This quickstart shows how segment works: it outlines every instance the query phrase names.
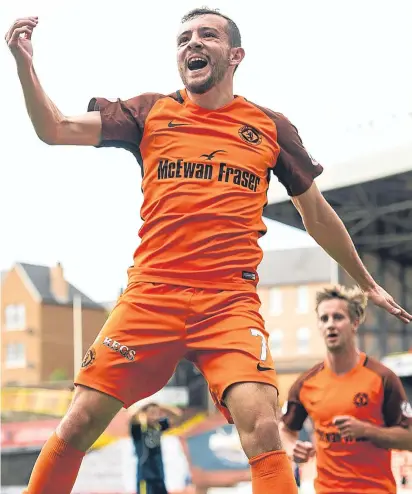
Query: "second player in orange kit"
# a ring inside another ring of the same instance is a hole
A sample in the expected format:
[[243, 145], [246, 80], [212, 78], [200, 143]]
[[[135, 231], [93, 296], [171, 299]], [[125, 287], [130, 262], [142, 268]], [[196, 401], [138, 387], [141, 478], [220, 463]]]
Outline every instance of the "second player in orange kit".
[[[412, 410], [400, 380], [394, 373], [378, 361], [359, 351], [356, 342], [356, 334], [365, 317], [366, 298], [359, 288], [347, 290], [340, 286], [326, 289], [317, 294], [317, 308], [318, 324], [327, 349], [326, 359], [303, 374], [291, 387], [281, 424], [281, 437], [288, 452], [297, 463], [306, 463], [316, 450], [317, 475], [315, 486], [316, 494], [395, 494], [397, 490], [391, 467], [391, 449], [412, 450]], [[314, 443], [297, 441], [298, 433], [308, 415], [312, 419], [314, 430]]]

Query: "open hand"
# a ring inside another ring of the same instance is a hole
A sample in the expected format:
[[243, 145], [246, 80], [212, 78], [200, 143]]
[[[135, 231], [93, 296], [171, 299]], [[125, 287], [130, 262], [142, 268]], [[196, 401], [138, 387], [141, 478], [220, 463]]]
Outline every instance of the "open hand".
[[399, 319], [404, 323], [408, 323], [412, 321], [412, 315], [407, 312], [394, 300], [392, 296], [387, 293], [383, 288], [378, 285], [376, 285], [371, 288], [362, 290], [368, 297], [368, 299], [378, 306], [382, 308]]

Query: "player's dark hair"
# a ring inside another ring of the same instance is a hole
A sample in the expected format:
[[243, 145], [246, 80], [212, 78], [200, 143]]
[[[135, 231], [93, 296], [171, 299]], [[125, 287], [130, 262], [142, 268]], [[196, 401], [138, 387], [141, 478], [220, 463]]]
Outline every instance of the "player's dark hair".
[[231, 48], [241, 47], [241, 37], [239, 29], [235, 22], [230, 18], [219, 11], [219, 9], [213, 9], [206, 7], [200, 7], [192, 10], [183, 16], [181, 22], [184, 23], [191, 20], [204, 15], [216, 15], [226, 19], [227, 23], [227, 31]]
[[318, 312], [318, 308], [321, 303], [328, 300], [338, 299], [346, 301], [348, 305], [348, 309], [350, 320], [353, 322], [357, 321], [360, 324], [364, 322], [366, 315], [366, 310], [368, 299], [364, 292], [357, 286], [349, 288], [339, 285], [335, 285], [335, 286], [324, 289], [316, 293], [316, 312]]

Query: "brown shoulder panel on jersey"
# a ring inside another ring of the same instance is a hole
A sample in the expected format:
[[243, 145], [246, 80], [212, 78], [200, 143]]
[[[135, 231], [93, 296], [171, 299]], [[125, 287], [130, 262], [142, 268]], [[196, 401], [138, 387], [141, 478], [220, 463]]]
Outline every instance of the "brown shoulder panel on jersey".
[[288, 394], [287, 407], [282, 419], [285, 424], [290, 430], [299, 431], [302, 427], [304, 422], [308, 415], [308, 414], [304, 406], [300, 400], [300, 393], [304, 383], [324, 369], [324, 363], [321, 362], [302, 374], [291, 387]]
[[303, 145], [302, 141], [297, 130], [286, 117], [282, 114], [260, 106], [254, 103], [249, 102], [266, 114], [275, 124], [277, 131], [277, 141], [280, 147], [280, 152], [276, 164], [273, 169], [274, 174], [286, 189], [289, 196], [297, 196], [303, 193], [310, 188], [315, 178], [323, 172], [323, 167], [312, 158]]
[[100, 111], [102, 122], [102, 130], [101, 141], [97, 147], [118, 147], [126, 149], [132, 152], [136, 157], [140, 157], [139, 147], [143, 134], [144, 126], [147, 116], [152, 108], [158, 100], [167, 96], [157, 93], [146, 93], [124, 101], [119, 99], [113, 102], [103, 98], [93, 98], [88, 105], [88, 111]]
[[412, 411], [402, 384], [398, 376], [392, 371], [380, 362], [372, 358], [368, 357], [365, 360], [364, 366], [378, 374], [382, 381], [384, 396], [382, 411], [386, 427], [399, 426], [406, 428], [412, 424]]

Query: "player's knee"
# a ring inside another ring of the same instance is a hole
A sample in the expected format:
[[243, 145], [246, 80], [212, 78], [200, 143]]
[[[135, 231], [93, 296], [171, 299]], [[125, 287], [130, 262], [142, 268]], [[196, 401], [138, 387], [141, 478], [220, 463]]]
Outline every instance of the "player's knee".
[[252, 433], [256, 441], [262, 444], [266, 443], [270, 443], [270, 447], [269, 450], [276, 449], [280, 442], [279, 437], [278, 424], [274, 415], [271, 414], [268, 416], [259, 417], [254, 424], [254, 428]]
[[95, 435], [94, 432], [98, 424], [98, 420], [95, 413], [81, 405], [73, 405], [66, 415], [63, 419], [58, 429], [58, 435], [67, 442], [77, 449], [82, 450], [86, 450], [91, 446], [90, 442]]
[[58, 427], [57, 432], [58, 436], [78, 450], [85, 451], [91, 447], [96, 440], [104, 431], [112, 419], [120, 409], [122, 407], [122, 403], [112, 397], [91, 389], [82, 387], [77, 389], [71, 405], [68, 411]]
[[279, 436], [277, 418], [277, 395], [272, 386], [265, 385], [260, 383], [239, 383], [231, 387], [227, 392], [225, 401], [231, 413], [240, 436], [243, 448], [249, 458], [265, 452], [273, 451], [281, 449], [281, 442]]
[[273, 416], [261, 416], [254, 421], [250, 423], [249, 427], [245, 428], [238, 428], [239, 435], [241, 440], [242, 446], [247, 456], [251, 458], [267, 452], [281, 450], [282, 446], [278, 430], [278, 426], [275, 417]]

